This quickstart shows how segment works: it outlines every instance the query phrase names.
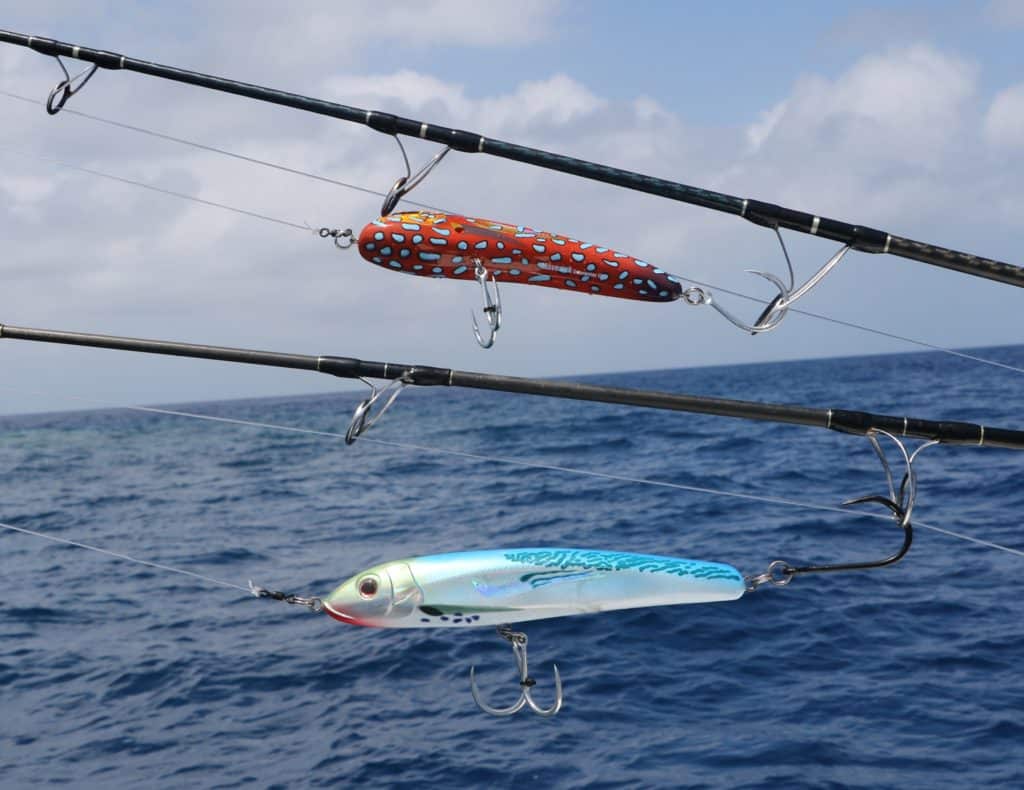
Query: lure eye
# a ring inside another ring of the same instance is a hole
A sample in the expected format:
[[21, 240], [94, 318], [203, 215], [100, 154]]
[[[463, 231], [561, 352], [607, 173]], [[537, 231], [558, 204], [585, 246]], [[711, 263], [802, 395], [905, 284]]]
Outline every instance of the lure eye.
[[374, 597], [378, 591], [379, 587], [378, 580], [373, 576], [368, 576], [359, 581], [357, 588], [361, 597], [368, 599]]

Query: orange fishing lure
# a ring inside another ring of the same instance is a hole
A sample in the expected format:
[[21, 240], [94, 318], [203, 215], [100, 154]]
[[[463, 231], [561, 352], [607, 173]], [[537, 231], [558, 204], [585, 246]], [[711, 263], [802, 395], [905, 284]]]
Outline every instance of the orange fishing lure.
[[678, 278], [641, 260], [610, 249], [561, 235], [484, 219], [449, 214], [418, 211], [388, 214], [366, 225], [358, 237], [358, 252], [368, 261], [385, 268], [421, 276], [469, 280], [480, 279], [482, 271], [496, 282], [521, 283], [621, 298], [660, 302], [669, 302], [680, 298], [683, 289]]

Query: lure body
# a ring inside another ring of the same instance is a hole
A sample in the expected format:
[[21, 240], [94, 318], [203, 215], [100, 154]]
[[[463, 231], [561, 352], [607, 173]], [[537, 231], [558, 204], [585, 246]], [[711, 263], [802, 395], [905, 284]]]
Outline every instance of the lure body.
[[363, 259], [382, 267], [415, 275], [468, 280], [474, 280], [478, 261], [497, 281], [530, 284], [629, 299], [662, 302], [673, 301], [682, 295], [682, 287], [678, 278], [643, 261], [613, 250], [559, 235], [494, 221], [457, 215], [421, 211], [396, 213], [381, 217], [365, 226], [358, 239], [358, 247]]
[[566, 548], [520, 548], [430, 555], [380, 564], [350, 578], [323, 600], [325, 612], [340, 621], [365, 626], [409, 628], [484, 626], [639, 607], [736, 600], [746, 591], [743, 576], [730, 565], [653, 555]]

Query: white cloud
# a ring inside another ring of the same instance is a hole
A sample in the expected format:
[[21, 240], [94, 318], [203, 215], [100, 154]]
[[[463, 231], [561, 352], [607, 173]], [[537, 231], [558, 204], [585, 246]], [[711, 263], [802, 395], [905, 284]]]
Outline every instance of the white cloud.
[[788, 101], [782, 101], [766, 111], [762, 112], [758, 120], [747, 128], [746, 133], [751, 153], [756, 152], [772, 134], [787, 111]]
[[404, 2], [383, 4], [373, 0], [364, 4], [365, 16], [360, 13], [360, 23], [371, 22], [371, 29], [383, 37], [418, 46], [439, 44], [448, 46], [460, 44], [477, 47], [517, 47], [550, 37], [552, 19], [561, 11], [561, 3], [550, 0], [517, 0], [513, 3], [482, 3], [477, 0], [408, 0]]
[[510, 94], [473, 100], [468, 98], [462, 85], [443, 81], [435, 77], [407, 70], [403, 70], [389, 75], [359, 76], [338, 76], [325, 81], [325, 89], [329, 95], [346, 97], [347, 101], [394, 108], [399, 113], [416, 113], [425, 117], [429, 113], [434, 122], [456, 125], [471, 125], [473, 130], [499, 132], [542, 129], [563, 125], [603, 109], [608, 104], [583, 86], [562, 73], [543, 80], [523, 82]]
[[[607, 102], [591, 93], [588, 89], [564, 74], [557, 74], [545, 80], [522, 83], [512, 95], [483, 101], [475, 113], [478, 119], [503, 130], [534, 129], [565, 125], [600, 111], [607, 106]], [[475, 119], [467, 117], [467, 121]]]
[[207, 22], [191, 43], [194, 51], [206, 58], [216, 58], [221, 69], [238, 60], [238, 52], [251, 50], [257, 43], [263, 64], [261, 74], [249, 63], [246, 69], [278, 84], [281, 73], [301, 69], [308, 75], [318, 68], [333, 71], [360, 63], [376, 63], [381, 69], [403, 61], [408, 50], [423, 51], [434, 47], [484, 49], [520, 47], [549, 37], [563, 5], [557, 0], [518, 0], [514, 3], [481, 3], [474, 0], [360, 0], [305, 2], [299, 5], [270, 1], [235, 0], [213, 4], [201, 3], [194, 13]]
[[12, 175], [0, 181], [0, 187], [5, 193], [5, 205], [16, 211], [23, 210], [30, 211], [34, 205], [39, 203], [52, 195], [55, 188], [54, 180], [40, 175], [25, 174], [27, 175]]
[[1009, 148], [1024, 148], [1024, 83], [1020, 83], [1001, 92], [995, 97], [986, 114], [984, 124], [985, 133], [989, 141], [998, 146]]
[[767, 111], [746, 132], [754, 152], [765, 147], [826, 151], [863, 161], [895, 158], [921, 166], [936, 166], [964, 123], [965, 106], [975, 91], [977, 68], [961, 59], [941, 53], [926, 44], [865, 57], [834, 80], [811, 75], [799, 81], [790, 97]]
[[638, 120], [646, 123], [675, 122], [675, 116], [652, 97], [642, 95], [633, 100], [633, 111]]

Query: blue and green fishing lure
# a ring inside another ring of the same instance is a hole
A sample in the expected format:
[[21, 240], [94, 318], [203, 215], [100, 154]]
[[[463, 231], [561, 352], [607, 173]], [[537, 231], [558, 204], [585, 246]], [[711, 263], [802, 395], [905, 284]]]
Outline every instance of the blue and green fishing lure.
[[322, 600], [324, 610], [336, 620], [358, 625], [394, 628], [417, 628], [487, 626], [630, 608], [736, 600], [745, 593], [744, 576], [734, 567], [724, 564], [653, 555], [585, 549], [547, 547], [504, 549], [430, 555], [382, 563], [353, 576]]

